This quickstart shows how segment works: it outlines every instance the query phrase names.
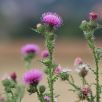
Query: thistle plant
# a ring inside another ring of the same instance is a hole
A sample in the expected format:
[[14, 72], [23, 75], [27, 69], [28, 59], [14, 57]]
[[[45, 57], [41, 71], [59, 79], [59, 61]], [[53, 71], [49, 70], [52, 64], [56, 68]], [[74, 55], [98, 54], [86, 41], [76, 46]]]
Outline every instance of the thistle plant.
[[46, 66], [45, 71], [48, 77], [47, 79], [48, 81], [49, 90], [50, 102], [54, 102], [54, 96], [55, 98], [54, 93], [54, 84], [57, 79], [57, 77], [54, 73], [54, 71], [57, 66], [53, 60], [53, 55], [55, 44], [55, 39], [56, 35], [55, 34], [55, 30], [59, 28], [62, 24], [62, 20], [60, 16], [59, 16], [55, 13], [48, 12], [43, 14], [42, 15], [42, 16], [41, 20], [42, 24], [39, 24], [37, 25], [37, 29], [34, 29], [35, 31], [44, 35], [45, 39], [45, 44], [47, 48], [47, 50], [42, 52], [42, 57], [44, 58], [40, 61], [45, 65], [45, 68]]
[[[36, 28], [32, 28], [32, 30], [38, 33], [43, 35], [45, 40], [45, 51], [44, 49], [41, 53], [41, 58], [40, 63], [44, 65], [44, 71], [47, 77], [48, 89], [47, 91], [45, 85], [40, 84], [41, 79], [42, 80], [44, 72], [37, 68], [31, 68], [31, 64], [32, 60], [36, 57], [37, 54], [39, 54], [39, 46], [36, 44], [28, 44], [24, 45], [21, 49], [21, 53], [22, 53], [27, 71], [23, 74], [23, 79], [24, 85], [19, 84], [19, 83], [17, 80], [17, 76], [15, 72], [10, 74], [9, 77], [6, 78], [2, 80], [2, 83], [4, 87], [5, 92], [5, 96], [6, 96], [5, 100], [1, 97], [1, 93], [0, 96], [0, 100], [4, 101], [5, 102], [21, 102], [22, 99], [24, 94], [24, 90], [26, 89], [29, 94], [29, 95], [36, 94], [40, 102], [57, 102], [55, 99], [57, 95], [54, 87], [55, 83], [59, 78], [63, 81], [67, 82], [71, 87], [70, 91], [73, 91], [78, 97], [76, 98], [78, 98], [76, 102], [86, 101], [89, 102], [101, 102], [102, 86], [100, 82], [100, 72], [99, 63], [102, 57], [102, 48], [97, 48], [95, 44], [95, 37], [94, 35], [95, 31], [101, 28], [102, 28], [102, 26], [101, 25], [97, 23], [97, 15], [95, 12], [91, 12], [89, 15], [89, 21], [83, 20], [80, 26], [80, 27], [83, 31], [84, 35], [90, 49], [91, 49], [95, 63], [95, 69], [93, 68], [82, 60], [80, 57], [77, 57], [74, 62], [74, 68], [76, 69], [68, 69], [62, 68], [60, 64], [56, 64], [54, 60], [54, 56], [53, 56], [55, 45], [56, 36], [55, 31], [62, 25], [63, 21], [61, 17], [57, 14], [52, 12], [46, 12], [48, 13], [43, 13], [41, 18], [41, 22], [37, 24]], [[90, 70], [95, 77], [95, 82], [93, 83], [91, 83], [86, 80], [86, 77], [88, 74]], [[77, 72], [81, 82], [80, 84], [76, 82], [71, 72]], [[93, 89], [93, 86], [95, 86], [95, 92], [91, 89]]]
[[92, 70], [96, 78], [94, 79], [96, 80], [95, 84], [96, 88], [96, 92], [95, 96], [96, 102], [101, 102], [100, 97], [101, 99], [101, 93], [100, 88], [101, 90], [100, 77], [99, 79], [100, 75], [99, 62], [101, 60], [102, 54], [102, 49], [101, 48], [97, 48], [95, 44], [95, 36], [94, 35], [95, 31], [99, 29], [100, 28], [102, 28], [102, 26], [97, 23], [97, 14], [95, 12], [91, 12], [89, 15], [89, 21], [84, 20], [83, 22], [82, 20], [82, 23], [80, 27], [83, 31], [84, 33], [84, 35], [88, 43], [88, 45], [90, 48], [93, 54], [94, 59], [96, 68], [94, 69], [96, 70], [92, 69]]
[[1, 102], [21, 102], [22, 99], [24, 94], [24, 86], [23, 85], [18, 83], [16, 79], [17, 79], [17, 76], [15, 72], [12, 73], [6, 78], [2, 80], [2, 83], [4, 87], [5, 92], [5, 96], [6, 98]]

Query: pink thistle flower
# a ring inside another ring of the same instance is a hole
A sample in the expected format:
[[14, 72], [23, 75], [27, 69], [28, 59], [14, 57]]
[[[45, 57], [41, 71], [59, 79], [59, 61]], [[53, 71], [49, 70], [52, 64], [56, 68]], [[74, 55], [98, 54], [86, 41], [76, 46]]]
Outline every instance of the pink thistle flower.
[[56, 74], [60, 74], [62, 71], [62, 67], [59, 65], [55, 68], [54, 73]]
[[81, 65], [79, 64], [83, 64], [83, 62], [81, 58], [79, 57], [77, 57], [74, 62], [74, 66]]
[[41, 57], [44, 58], [48, 57], [49, 55], [49, 54], [48, 50], [45, 50], [41, 52]]
[[84, 96], [88, 96], [91, 92], [91, 90], [89, 86], [87, 85], [86, 85], [82, 87], [81, 90], [81, 91]]
[[43, 72], [37, 69], [32, 69], [34, 70], [27, 71], [24, 75], [23, 77], [25, 84], [30, 84], [37, 85], [39, 82], [40, 81], [42, 80], [43, 73], [41, 73]]
[[42, 14], [42, 19], [41, 17], [42, 22], [48, 25], [52, 26], [56, 28], [60, 27], [62, 25], [62, 21], [63, 22], [61, 17], [55, 13], [51, 12], [47, 12]]
[[11, 79], [15, 81], [16, 81], [17, 76], [15, 72], [14, 72], [10, 74]]
[[25, 56], [31, 54], [37, 54], [39, 51], [39, 46], [35, 44], [28, 44], [24, 46], [21, 48], [21, 53]]
[[96, 20], [97, 18], [97, 14], [94, 12], [90, 12], [89, 15], [90, 20]]
[[50, 102], [50, 97], [45, 95], [44, 98], [45, 101]]

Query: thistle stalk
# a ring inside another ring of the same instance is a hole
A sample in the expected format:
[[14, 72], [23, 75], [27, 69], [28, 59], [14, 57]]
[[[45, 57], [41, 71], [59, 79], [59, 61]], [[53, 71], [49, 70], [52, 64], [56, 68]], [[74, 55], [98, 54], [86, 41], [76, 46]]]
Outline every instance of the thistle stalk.
[[[49, 32], [47, 32], [45, 38], [46, 42], [45, 42], [48, 49], [49, 54], [49, 58], [50, 64], [48, 66], [49, 70], [48, 71], [48, 81], [50, 93], [51, 102], [54, 102], [54, 90], [53, 86], [54, 88], [53, 74], [54, 71], [53, 68], [54, 70], [53, 65], [53, 56], [54, 44], [55, 38], [53, 33]], [[52, 39], [51, 40], [51, 38], [52, 38]]]

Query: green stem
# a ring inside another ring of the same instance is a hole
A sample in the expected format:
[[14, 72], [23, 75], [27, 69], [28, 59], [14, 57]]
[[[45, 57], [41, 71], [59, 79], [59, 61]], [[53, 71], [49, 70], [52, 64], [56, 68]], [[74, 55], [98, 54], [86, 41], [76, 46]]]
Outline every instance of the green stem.
[[37, 95], [40, 101], [41, 102], [45, 102], [42, 94], [40, 94], [36, 86], [36, 89]]
[[89, 40], [88, 39], [88, 44], [92, 43], [90, 44], [92, 44], [91, 48], [93, 53], [94, 58], [96, 67], [95, 73], [96, 79], [95, 78], [96, 82], [96, 102], [100, 102], [100, 89], [99, 76], [99, 62], [97, 58], [97, 54], [95, 45], [93, 37]]
[[[55, 38], [51, 39], [52, 36], [55, 37], [52, 35], [50, 35], [51, 31], [50, 32], [46, 32], [45, 35], [45, 42], [48, 49], [49, 55], [50, 64], [47, 66], [49, 68], [48, 73], [48, 82], [50, 94], [51, 102], [54, 102], [54, 90], [53, 85], [54, 87], [53, 76], [53, 69], [54, 71], [53, 64], [53, 56], [54, 42]], [[52, 32], [52, 34], [53, 34], [53, 33]]]
[[96, 102], [100, 102], [100, 89], [99, 86], [100, 88], [99, 79], [99, 68], [98, 63], [99, 65], [97, 58], [95, 48], [93, 48], [93, 52], [95, 61], [96, 67]]
[[73, 83], [69, 80], [67, 80], [70, 85], [74, 88], [78, 90], [81, 88], [78, 87]]

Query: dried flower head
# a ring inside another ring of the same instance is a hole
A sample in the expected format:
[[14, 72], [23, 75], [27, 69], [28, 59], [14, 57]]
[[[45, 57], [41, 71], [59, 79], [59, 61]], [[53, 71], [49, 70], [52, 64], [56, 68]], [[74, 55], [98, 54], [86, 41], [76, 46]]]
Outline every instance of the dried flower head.
[[43, 74], [40, 70], [36, 69], [32, 69], [34, 70], [27, 71], [24, 75], [23, 77], [25, 84], [37, 85], [42, 78]]
[[21, 48], [21, 53], [25, 56], [29, 55], [30, 54], [37, 54], [39, 51], [39, 46], [35, 44], [28, 44], [24, 46]]
[[57, 14], [52, 12], [47, 12], [42, 14], [42, 19], [41, 17], [42, 22], [46, 24], [54, 27], [57, 28], [61, 26], [63, 21], [62, 22], [62, 18]]
[[77, 65], [76, 71], [78, 72], [81, 77], [85, 77], [88, 73], [90, 67], [88, 67], [90, 66], [86, 64], [82, 64], [78, 66]]
[[84, 85], [81, 89], [81, 93], [85, 96], [88, 96], [91, 92], [91, 90], [89, 86], [88, 85]]

